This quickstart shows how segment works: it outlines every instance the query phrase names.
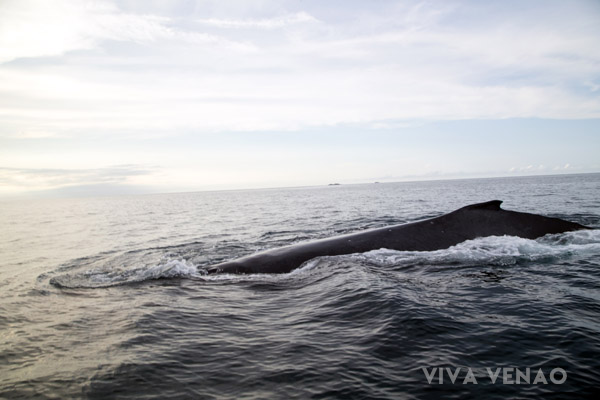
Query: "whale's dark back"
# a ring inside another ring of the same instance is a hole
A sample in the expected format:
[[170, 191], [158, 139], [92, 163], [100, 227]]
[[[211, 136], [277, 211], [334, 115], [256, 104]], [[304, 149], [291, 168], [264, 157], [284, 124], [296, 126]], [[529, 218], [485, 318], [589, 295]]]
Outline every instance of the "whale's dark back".
[[589, 228], [579, 224], [557, 218], [547, 217], [535, 214], [504, 210], [500, 208], [502, 201], [496, 200], [467, 206], [438, 218], [458, 236], [463, 235], [473, 238], [478, 237], [507, 235], [533, 239], [549, 234], [553, 234]]
[[579, 224], [556, 218], [552, 218], [534, 214], [504, 210], [500, 208], [502, 201], [494, 200], [487, 202], [470, 205], [436, 218], [410, 223], [375, 229], [279, 248], [258, 253], [232, 261], [219, 264], [210, 268], [208, 272], [245, 273], [285, 273], [299, 267], [303, 263], [318, 256], [330, 256], [363, 252], [383, 248], [404, 251], [429, 251], [447, 248], [462, 242], [480, 237], [509, 235], [532, 239], [546, 235], [589, 228]]

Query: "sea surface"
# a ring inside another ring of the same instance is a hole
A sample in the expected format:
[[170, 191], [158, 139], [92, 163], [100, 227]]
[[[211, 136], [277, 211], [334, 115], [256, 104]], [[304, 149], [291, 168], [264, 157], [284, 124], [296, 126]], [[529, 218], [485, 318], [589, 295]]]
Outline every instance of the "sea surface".
[[[94, 198], [0, 201], [0, 399], [350, 399], [529, 398], [562, 399], [595, 398], [600, 385], [600, 174], [374, 184]], [[366, 253], [314, 259], [288, 274], [205, 275], [205, 267], [261, 250], [319, 238], [434, 217], [469, 204], [495, 199], [505, 200], [502, 208], [563, 218], [596, 228], [530, 240], [507, 236], [480, 238], [433, 252], [405, 252], [382, 249]]]

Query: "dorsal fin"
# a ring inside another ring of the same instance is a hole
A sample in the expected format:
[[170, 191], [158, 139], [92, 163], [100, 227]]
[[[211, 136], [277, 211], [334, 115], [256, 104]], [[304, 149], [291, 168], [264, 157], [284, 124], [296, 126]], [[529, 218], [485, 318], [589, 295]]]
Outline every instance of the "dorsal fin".
[[500, 200], [493, 200], [491, 201], [474, 204], [463, 207], [462, 209], [469, 210], [486, 210], [497, 211], [501, 210], [500, 206], [503, 202]]

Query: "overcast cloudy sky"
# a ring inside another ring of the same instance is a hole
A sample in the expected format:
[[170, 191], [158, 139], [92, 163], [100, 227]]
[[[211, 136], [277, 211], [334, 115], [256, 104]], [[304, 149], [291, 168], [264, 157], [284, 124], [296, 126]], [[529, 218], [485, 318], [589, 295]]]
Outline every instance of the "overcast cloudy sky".
[[589, 172], [600, 172], [600, 3], [596, 1], [491, 1], [225, 0], [167, 1], [1, 0], [0, 5], [0, 196], [28, 193], [101, 194], [306, 185], [443, 178]]

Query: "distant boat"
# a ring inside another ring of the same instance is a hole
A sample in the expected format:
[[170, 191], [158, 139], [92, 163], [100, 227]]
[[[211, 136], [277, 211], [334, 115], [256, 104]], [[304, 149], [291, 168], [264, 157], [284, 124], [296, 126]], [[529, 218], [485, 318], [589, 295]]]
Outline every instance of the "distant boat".
[[330, 183], [329, 186], [335, 186], [340, 185], [340, 183]]

